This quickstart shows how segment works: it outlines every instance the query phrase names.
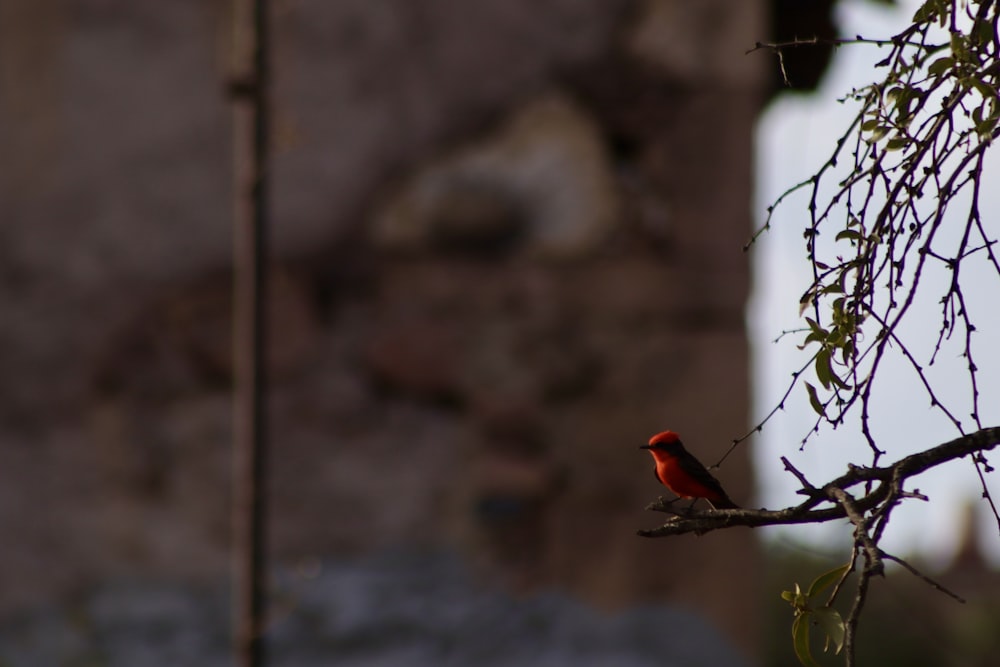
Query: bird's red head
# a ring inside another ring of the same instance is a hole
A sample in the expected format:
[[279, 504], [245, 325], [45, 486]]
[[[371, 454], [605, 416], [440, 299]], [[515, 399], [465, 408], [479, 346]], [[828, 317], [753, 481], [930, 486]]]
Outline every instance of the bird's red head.
[[654, 446], [660, 444], [674, 444], [680, 442], [680, 436], [675, 432], [668, 430], [656, 434], [649, 439], [649, 446]]
[[652, 453], [658, 450], [662, 451], [676, 449], [677, 446], [682, 446], [680, 436], [675, 432], [668, 430], [656, 434], [650, 438], [648, 444], [639, 446], [643, 449], [652, 450]]

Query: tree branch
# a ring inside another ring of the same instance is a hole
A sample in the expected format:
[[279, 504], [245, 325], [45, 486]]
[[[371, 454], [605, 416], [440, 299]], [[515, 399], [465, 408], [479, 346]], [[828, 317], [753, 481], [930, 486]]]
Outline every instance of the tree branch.
[[871, 575], [867, 568], [863, 568], [859, 576], [854, 601], [845, 623], [845, 633], [844, 646], [845, 664], [850, 667], [856, 664], [856, 634], [861, 612], [866, 601]]
[[882, 574], [884, 570], [880, 551], [868, 532], [868, 521], [863, 517], [863, 512], [859, 510], [852, 496], [841, 488], [833, 487], [829, 490], [831, 497], [835, 498], [844, 510], [846, 515], [855, 526], [855, 544], [864, 550], [866, 563], [864, 570], [864, 574]]
[[922, 580], [935, 589], [947, 595], [962, 604], [967, 603], [965, 599], [942, 585], [921, 572], [916, 568], [901, 558], [894, 556], [883, 551], [881, 554], [882, 558], [898, 563], [912, 574]]
[[650, 504], [647, 509], [675, 515], [658, 528], [638, 530], [638, 535], [645, 537], [661, 537], [691, 533], [699, 535], [720, 529], [738, 526], [752, 527], [826, 522], [850, 517], [844, 503], [826, 508], [817, 508], [820, 504], [836, 499], [838, 493], [865, 482], [880, 482], [873, 490], [849, 503], [860, 516], [878, 506], [888, 498], [893, 484], [901, 485], [904, 480], [950, 461], [975, 453], [989, 451], [1000, 444], [1000, 425], [977, 431], [932, 448], [903, 458], [892, 464], [880, 467], [864, 467], [850, 466], [847, 473], [818, 488], [799, 490], [809, 498], [799, 505], [779, 510], [755, 509], [711, 510], [677, 509], [662, 499]]

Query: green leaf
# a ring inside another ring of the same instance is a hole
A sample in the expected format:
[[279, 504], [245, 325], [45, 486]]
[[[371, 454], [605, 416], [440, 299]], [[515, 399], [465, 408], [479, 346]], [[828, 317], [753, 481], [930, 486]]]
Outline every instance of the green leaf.
[[803, 614], [798, 616], [794, 619], [792, 628], [793, 640], [793, 646], [796, 656], [801, 664], [805, 667], [820, 667], [811, 654], [809, 636], [810, 614]]
[[835, 241], [839, 241], [845, 239], [860, 242], [864, 238], [861, 232], [851, 229], [846, 229], [839, 232], [835, 237]]
[[849, 568], [851, 564], [846, 564], [830, 570], [818, 576], [810, 585], [807, 595], [812, 597], [817, 595], [840, 579]]
[[838, 278], [837, 284], [841, 288], [841, 292], [846, 292], [845, 288], [847, 277], [847, 270], [842, 270]]
[[814, 304], [816, 297], [814, 288], [810, 288], [800, 299], [799, 316], [801, 317], [806, 310], [812, 305]]
[[997, 95], [996, 90], [991, 85], [980, 79], [974, 77], [970, 77], [967, 82], [971, 87], [976, 89], [986, 100], [995, 100]]
[[977, 133], [983, 136], [990, 135], [998, 122], [998, 117], [994, 115], [976, 124], [976, 129]]
[[914, 15], [912, 21], [914, 23], [923, 23], [931, 20], [938, 14], [937, 5], [937, 0], [926, 0], [917, 10]]
[[[984, 137], [990, 135], [997, 124], [1000, 115], [995, 98], [988, 101], [989, 102], [973, 109], [972, 117], [977, 133]], [[990, 106], [987, 112], [987, 104]]]
[[804, 339], [802, 345], [797, 346], [799, 350], [804, 350], [812, 343], [817, 342], [821, 342], [826, 339], [824, 335], [812, 332]]
[[879, 121], [876, 117], [863, 122], [859, 128], [864, 132], [873, 131], [879, 125]]
[[820, 334], [824, 337], [828, 334], [827, 330], [821, 327], [818, 322], [811, 318], [807, 317], [805, 319], [812, 332]]
[[803, 341], [802, 345], [796, 347], [801, 350], [806, 349], [811, 343], [818, 342], [822, 342], [826, 337], [825, 335], [812, 332]]
[[922, 23], [931, 19], [934, 17], [934, 0], [925, 0], [925, 2], [917, 9], [912, 18], [912, 23]]
[[816, 388], [810, 383], [805, 382], [811, 406], [817, 414], [825, 418], [826, 416], [825, 409], [818, 397]]
[[833, 372], [831, 366], [830, 352], [829, 348], [823, 348], [817, 353], [815, 363], [815, 371], [817, 378], [826, 390], [829, 390], [833, 379]]
[[798, 584], [795, 585], [796, 591], [784, 591], [781, 593], [781, 597], [792, 606], [797, 615], [805, 612], [809, 609], [807, 597], [800, 592]]
[[826, 634], [825, 651], [829, 649], [832, 644], [835, 654], [839, 654], [843, 647], [846, 631], [845, 624], [839, 612], [833, 608], [828, 606], [816, 609], [812, 614], [815, 620]]
[[849, 339], [844, 344], [841, 349], [842, 364], [847, 365], [849, 361], [853, 356], [854, 350], [854, 345], [853, 341]]
[[840, 389], [849, 390], [851, 389], [850, 385], [845, 381], [836, 373], [832, 373], [831, 378], [833, 383], [837, 385]]
[[868, 140], [871, 144], [879, 141], [889, 132], [890, 128], [884, 125], [879, 125], [873, 130], [871, 135]]
[[900, 150], [906, 146], [910, 143], [909, 139], [902, 137], [897, 136], [891, 139], [886, 143], [885, 150], [890, 151]]
[[976, 44], [986, 44], [992, 39], [993, 31], [992, 23], [984, 19], [976, 19], [970, 32], [971, 37]]
[[937, 59], [928, 66], [928, 73], [934, 76], [940, 76], [952, 68], [955, 63], [955, 59], [950, 56], [946, 56]]
[[937, 16], [937, 22], [940, 27], [944, 28], [946, 24], [948, 16], [948, 0], [937, 0], [936, 6]]
[[971, 59], [968, 47], [968, 38], [964, 35], [956, 31], [950, 33], [950, 44], [952, 52], [957, 61], [962, 62], [969, 62]]

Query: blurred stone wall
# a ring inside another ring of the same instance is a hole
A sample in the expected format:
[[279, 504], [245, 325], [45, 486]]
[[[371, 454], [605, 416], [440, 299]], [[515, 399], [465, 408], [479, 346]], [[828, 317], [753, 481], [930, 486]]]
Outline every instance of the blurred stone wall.
[[[660, 493], [641, 443], [662, 428], [676, 429], [705, 462], [714, 462], [748, 423], [748, 363], [743, 311], [749, 287], [743, 244], [750, 230], [752, 124], [770, 84], [767, 58], [743, 56], [748, 45], [768, 37], [768, 5], [762, 0], [476, 0], [285, 0], [274, 3], [275, 91], [272, 347], [271, 549], [277, 563], [407, 544], [457, 547], [488, 574], [524, 588], [557, 587], [607, 608], [657, 600], [692, 606], [753, 652], [758, 547], [748, 531], [648, 542], [634, 532], [662, 518], [642, 511]], [[0, 610], [67, 594], [103, 577], [127, 575], [207, 579], [223, 577], [228, 564], [230, 121], [223, 93], [229, 22], [224, 1], [0, 0], [0, 534]], [[735, 500], [753, 503], [752, 474], [743, 448], [718, 473]]]

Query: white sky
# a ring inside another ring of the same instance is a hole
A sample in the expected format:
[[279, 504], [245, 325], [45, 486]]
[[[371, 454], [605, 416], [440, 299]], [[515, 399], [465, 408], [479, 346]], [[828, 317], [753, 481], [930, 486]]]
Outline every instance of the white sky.
[[[876, 79], [883, 71], [872, 67], [887, 51], [870, 46], [851, 45], [840, 48], [820, 89], [814, 96], [786, 95], [776, 100], [760, 119], [757, 137], [757, 219], [762, 224], [766, 208], [783, 191], [811, 175], [829, 156], [836, 139], [845, 131], [857, 110], [853, 104], [838, 104], [835, 99]], [[778, 208], [769, 231], [753, 250], [755, 292], [748, 315], [754, 355], [755, 419], [764, 416], [781, 398], [793, 373], [808, 358], [796, 348], [803, 336], [789, 336], [776, 345], [772, 341], [784, 330], [799, 328], [798, 300], [810, 281], [802, 232], [807, 200], [799, 196]], [[782, 413], [766, 426], [754, 445], [762, 506], [775, 509], [800, 502], [797, 481], [783, 469], [778, 457], [784, 455], [816, 485], [846, 472], [847, 461], [870, 463], [872, 457], [857, 428], [848, 423], [837, 431], [822, 430], [799, 452], [799, 444], [816, 420], [803, 388], [796, 388]], [[931, 503], [909, 500], [896, 510], [882, 546], [892, 553], [919, 553], [935, 564], [945, 564], [954, 551], [963, 523], [964, 508], [980, 496], [981, 487], [970, 460], [960, 460], [915, 478], [909, 486], [930, 496]], [[959, 435], [940, 413], [931, 409], [929, 398], [905, 360], [883, 365], [882, 390], [873, 403], [874, 429], [882, 447], [889, 450], [880, 463], [887, 464], [913, 452], [950, 440]], [[979, 292], [967, 295], [977, 326], [981, 394], [980, 412], [984, 425], [1000, 425], [1000, 346], [989, 343], [1000, 340], [1000, 278], [984, 270]], [[842, 34], [886, 38], [900, 31], [910, 20], [919, 1], [899, 0], [900, 9], [856, 0], [842, 5], [838, 14]], [[970, 393], [960, 344], [954, 343], [939, 354], [930, 379], [941, 387], [943, 401], [953, 396], [955, 415], [968, 415]], [[770, 538], [837, 549], [846, 555], [850, 529], [844, 521], [829, 525], [767, 529]], [[938, 290], [916, 305], [910, 313], [920, 321], [909, 329], [914, 341], [912, 352], [926, 365], [941, 322]], [[982, 544], [994, 563], [1000, 564], [1000, 541], [996, 521], [981, 502], [978, 519]], [[984, 223], [995, 239], [1000, 233], [995, 211], [1000, 210], [1000, 188], [986, 187], [983, 194]], [[987, 478], [994, 500], [1000, 504], [1000, 455], [995, 451], [989, 460], [999, 470]], [[985, 183], [995, 182], [1000, 168], [999, 145], [993, 151]]]

